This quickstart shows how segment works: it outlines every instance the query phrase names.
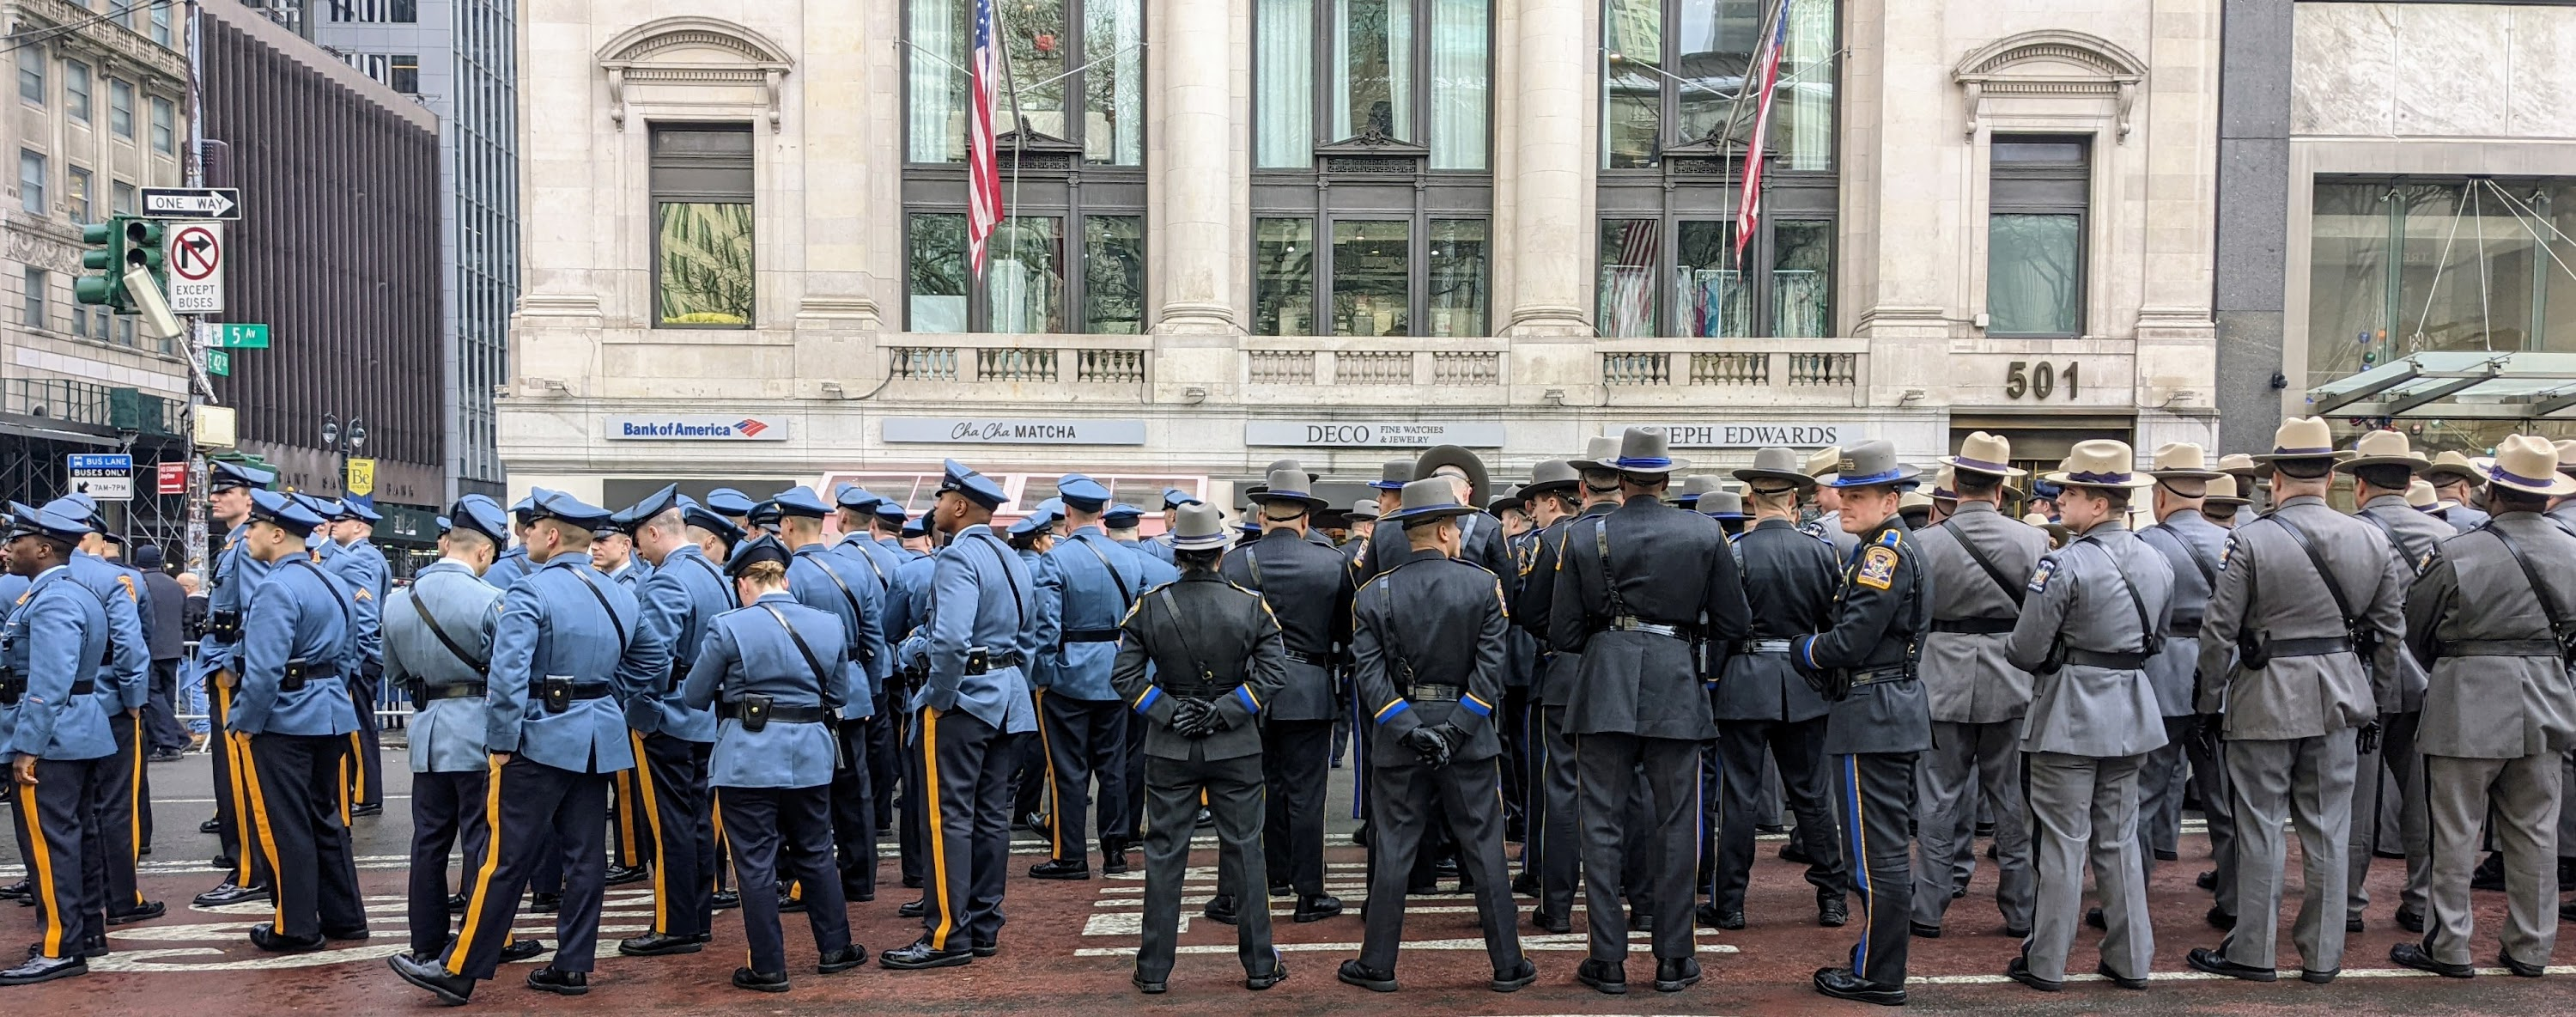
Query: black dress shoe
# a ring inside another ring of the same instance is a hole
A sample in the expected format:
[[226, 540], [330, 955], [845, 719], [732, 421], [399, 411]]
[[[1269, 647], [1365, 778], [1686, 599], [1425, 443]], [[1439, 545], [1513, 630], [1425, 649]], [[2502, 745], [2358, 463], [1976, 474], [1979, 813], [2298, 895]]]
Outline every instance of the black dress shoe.
[[1652, 931], [1655, 918], [1650, 914], [1637, 910], [1632, 906], [1629, 912], [1627, 926], [1630, 931]]
[[274, 929], [273, 923], [262, 922], [255, 925], [249, 930], [248, 937], [253, 946], [264, 951], [279, 953], [299, 953], [316, 951], [327, 947], [327, 940], [319, 934], [306, 938], [289, 937], [278, 934]]
[[559, 910], [561, 903], [561, 894], [530, 894], [525, 910], [530, 913], [554, 913]]
[[588, 992], [587, 973], [562, 971], [548, 965], [538, 967], [530, 971], [524, 980], [528, 988], [568, 996], [584, 995]]
[[1777, 853], [1779, 858], [1785, 861], [1798, 864], [1812, 864], [1813, 860], [1796, 841], [1792, 840], [1783, 844]]
[[609, 886], [621, 885], [643, 881], [650, 877], [650, 870], [643, 866], [609, 866], [603, 874], [603, 884]]
[[2499, 964], [2508, 970], [2514, 976], [2528, 978], [2539, 978], [2545, 976], [2545, 969], [2543, 965], [2526, 964], [2513, 958], [2508, 951], [2499, 951]]
[[1937, 939], [1942, 937], [1942, 927], [1914, 921], [1909, 921], [1909, 932], [1914, 938]]
[[1337, 979], [1342, 982], [1382, 993], [1391, 993], [1397, 991], [1398, 985], [1393, 972], [1369, 968], [1356, 959], [1344, 961], [1337, 970]]
[[1654, 987], [1659, 992], [1678, 992], [1702, 980], [1703, 974], [1701, 967], [1694, 957], [1658, 959]]
[[0, 899], [13, 900], [25, 900], [31, 898], [33, 891], [31, 885], [26, 879], [0, 887]]
[[[513, 939], [498, 952], [501, 963], [514, 963], [531, 959], [548, 952], [550, 948], [542, 940], [530, 939]], [[434, 956], [428, 959], [435, 963], [436, 959]]]
[[2002, 930], [2002, 935], [2010, 939], [2025, 939], [2030, 936], [2031, 930], [2027, 928], [2016, 928], [2008, 926]]
[[2404, 967], [2435, 974], [2446, 978], [2461, 979], [2475, 978], [2476, 972], [2472, 966], [2465, 964], [2446, 964], [2435, 959], [2418, 943], [2400, 943], [2390, 947], [2389, 958], [2392, 962]]
[[856, 886], [845, 883], [843, 886], [844, 904], [871, 903], [875, 898], [875, 891], [873, 886]]
[[2206, 948], [2193, 948], [2186, 956], [2186, 963], [2195, 970], [2256, 982], [2270, 983], [2277, 980], [2277, 970], [2268, 968], [2257, 968], [2235, 963], [2224, 958], [2218, 951]]
[[1230, 895], [1217, 895], [1212, 897], [1203, 909], [1203, 916], [1209, 920], [1229, 925], [1235, 925], [1239, 919], [1236, 901]]
[[163, 763], [174, 762], [184, 758], [184, 754], [177, 750], [169, 749], [153, 752], [146, 760], [152, 763]]
[[460, 911], [466, 909], [469, 903], [467, 896], [461, 892], [450, 896], [447, 900], [446, 906], [449, 911]]
[[1284, 898], [1296, 895], [1292, 884], [1282, 883], [1272, 883], [1267, 886], [1268, 897], [1277, 898]]
[[1131, 870], [1126, 852], [1122, 849], [1105, 853], [1101, 870], [1104, 876], [1124, 875]]
[[867, 962], [868, 954], [863, 946], [854, 943], [839, 950], [821, 956], [818, 965], [818, 973], [828, 975], [850, 970], [863, 966]]
[[1341, 915], [1344, 905], [1339, 899], [1329, 895], [1300, 896], [1291, 920], [1296, 923], [1310, 923]]
[[1205, 828], [1213, 825], [1212, 811], [1202, 806], [1195, 814], [1194, 827], [1199, 828]]
[[2236, 924], [2237, 920], [2235, 916], [2225, 911], [2223, 907], [2214, 905], [2205, 915], [2206, 922], [2213, 927], [2222, 930], [2232, 930]]
[[1964, 898], [1968, 889], [1964, 886], [1959, 886], [1954, 888], [1951, 894], [1951, 899], [1956, 900]]
[[2179, 860], [2178, 852], [2164, 849], [2154, 849], [2150, 851], [2155, 860], [2169, 862]]
[[2503, 891], [2506, 887], [2502, 857], [2500, 853], [2490, 853], [2473, 871], [2470, 885], [2473, 890], [2492, 891]]
[[925, 897], [899, 906], [898, 911], [899, 917], [908, 918], [921, 918], [926, 912], [927, 901]]
[[1757, 824], [1754, 828], [1757, 835], [1776, 835], [1785, 834], [1788, 829], [1784, 824]]
[[[715, 891], [710, 896], [710, 910], [723, 910], [740, 908], [740, 896], [738, 891]], [[917, 914], [908, 917], [918, 917]]]
[[221, 827], [219, 819], [210, 818], [201, 822], [198, 828], [201, 834], [219, 834]]
[[2202, 890], [2214, 890], [2216, 879], [2216, 870], [2204, 870], [2195, 877], [2195, 884]]
[[2107, 930], [2107, 923], [2104, 910], [2099, 907], [2092, 907], [2087, 909], [2084, 918], [2084, 922], [2088, 927], [2098, 930]]
[[340, 929], [322, 928], [321, 933], [326, 940], [358, 942], [365, 941], [371, 938], [371, 931], [362, 925], [352, 928]]
[[381, 816], [383, 812], [382, 804], [373, 803], [353, 805], [349, 814], [352, 819], [356, 818]]
[[1537, 978], [1537, 970], [1534, 964], [1524, 956], [1513, 970], [1507, 973], [1498, 972], [1489, 983], [1489, 990], [1499, 993], [1513, 993], [1534, 983]]
[[916, 970], [966, 965], [975, 959], [969, 948], [936, 949], [931, 944], [928, 937], [924, 937], [907, 946], [886, 951], [879, 956], [879, 965], [892, 970]]
[[2394, 913], [2394, 921], [2402, 930], [2421, 934], [2425, 928], [2425, 920], [2421, 912], [2402, 906]]
[[998, 941], [976, 940], [970, 943], [970, 951], [975, 958], [987, 958], [996, 956], [999, 952]]
[[1745, 928], [1745, 913], [1740, 909], [1720, 911], [1715, 903], [1705, 903], [1698, 906], [1695, 912], [1695, 920], [1702, 926], [1724, 930], [1739, 930]]
[[1623, 995], [1628, 990], [1624, 974], [1624, 966], [1620, 963], [1587, 958], [1578, 965], [1576, 976], [1578, 982], [1604, 994]]
[[160, 918], [166, 914], [166, 904], [158, 901], [150, 901], [125, 911], [110, 911], [106, 917], [106, 924], [113, 926]]
[[1513, 894], [1523, 896], [1536, 896], [1540, 893], [1542, 886], [1538, 875], [1532, 871], [1525, 871], [1514, 878], [1511, 887]]
[[2119, 975], [2112, 970], [2106, 962], [2097, 963], [2096, 974], [2106, 979], [2119, 988], [2130, 990], [2146, 990], [2149, 985], [2147, 978], [2130, 978]]
[[1245, 985], [1249, 991], [1264, 991], [1285, 981], [1289, 976], [1289, 971], [1282, 958], [1274, 951], [1271, 971], [1259, 974], [1247, 974]]
[[913, 889], [920, 889], [924, 885], [922, 877], [915, 875], [901, 876], [900, 882], [903, 887]]
[[2300, 977], [2302, 981], [2312, 984], [2321, 985], [2330, 984], [2339, 977], [2340, 968], [2329, 971], [2320, 971], [2309, 969], [2302, 969]]
[[1974, 824], [1973, 833], [1976, 838], [1989, 838], [1994, 836], [1996, 828], [1993, 822], [1981, 822]]
[[2347, 916], [2345, 927], [2348, 934], [2360, 933], [2365, 931], [2365, 923], [2363, 919], [2357, 916]]
[[1817, 894], [1817, 921], [1820, 926], [1832, 928], [1844, 926], [1848, 919], [1847, 901], [1842, 891], [1830, 890], [1820, 890]]
[[705, 946], [693, 936], [677, 936], [654, 932], [623, 939], [618, 942], [617, 950], [620, 955], [643, 957], [699, 953]]
[[1032, 865], [1026, 872], [1030, 878], [1041, 880], [1063, 880], [1070, 881], [1089, 880], [1092, 874], [1086, 860], [1078, 859], [1056, 859]]
[[747, 967], [739, 967], [732, 973], [731, 982], [735, 987], [748, 990], [772, 993], [786, 993], [790, 988], [789, 978], [784, 972], [770, 973], [757, 972]]
[[1162, 978], [1150, 978], [1140, 972], [1131, 976], [1131, 983], [1142, 993], [1148, 995], [1163, 994], [1168, 991], [1168, 981]]
[[2035, 975], [2028, 966], [2026, 957], [2015, 957], [2008, 964], [2005, 975], [2012, 980], [2034, 990], [2046, 993], [2060, 992], [2063, 988], [2062, 981], [2044, 979]]
[[195, 897], [192, 904], [201, 907], [213, 907], [250, 902], [270, 900], [270, 890], [265, 886], [243, 887], [228, 882]]
[[781, 914], [796, 913], [804, 913], [807, 909], [807, 905], [801, 895], [792, 895], [786, 892], [786, 887], [781, 887], [777, 895], [778, 909]]
[[1571, 932], [1570, 917], [1551, 914], [1542, 910], [1534, 910], [1531, 915], [1531, 923], [1533, 927], [1547, 933], [1560, 934]]
[[1893, 986], [1871, 981], [1861, 977], [1848, 968], [1822, 968], [1815, 973], [1812, 980], [1816, 991], [1830, 997], [1888, 1006], [1900, 1006], [1906, 1003], [1906, 990], [1901, 986]]
[[407, 954], [396, 954], [387, 958], [389, 967], [406, 982], [432, 993], [442, 1005], [461, 1006], [468, 1002], [475, 985], [475, 978], [451, 974], [434, 958], [420, 958]]

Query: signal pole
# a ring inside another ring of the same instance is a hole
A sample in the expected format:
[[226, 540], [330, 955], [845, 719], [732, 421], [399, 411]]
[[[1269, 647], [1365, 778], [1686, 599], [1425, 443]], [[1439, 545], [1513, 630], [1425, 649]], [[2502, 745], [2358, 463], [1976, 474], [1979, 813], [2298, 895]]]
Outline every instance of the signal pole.
[[[186, 490], [186, 570], [207, 577], [206, 559], [209, 540], [206, 510], [206, 464], [198, 453], [195, 433], [199, 408], [213, 400], [203, 361], [205, 353], [198, 340], [203, 318], [193, 314], [186, 317], [182, 340], [189, 377], [189, 392], [182, 423], [185, 459], [189, 466]], [[185, 0], [188, 71], [186, 83], [189, 125], [189, 153], [185, 163], [185, 183], [193, 188], [205, 186], [205, 149], [204, 114], [201, 89], [204, 21], [198, 0]]]

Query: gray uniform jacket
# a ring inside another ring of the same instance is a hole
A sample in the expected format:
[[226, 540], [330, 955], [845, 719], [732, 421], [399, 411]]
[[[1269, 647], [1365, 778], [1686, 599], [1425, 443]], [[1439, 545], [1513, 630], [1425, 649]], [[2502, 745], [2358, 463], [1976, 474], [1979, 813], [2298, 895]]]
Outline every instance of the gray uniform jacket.
[[1351, 614], [1351, 578], [1339, 550], [1301, 539], [1285, 529], [1273, 531], [1226, 554], [1220, 573], [1230, 582], [1261, 595], [1277, 619], [1285, 640], [1285, 685], [1267, 700], [1267, 717], [1283, 721], [1323, 721], [1337, 716], [1331, 665], [1337, 648], [1348, 643]]
[[[1991, 503], [1962, 500], [1955, 514], [1940, 524], [1915, 530], [1916, 546], [1940, 595], [1933, 603], [1933, 631], [1926, 637], [1920, 671], [1933, 721], [1959, 723], [1998, 723], [2022, 717], [2033, 699], [2033, 675], [2007, 660], [2006, 641], [2021, 610], [2021, 590], [2048, 547], [2047, 533], [1999, 513]], [[1994, 563], [1993, 573], [1977, 562], [1969, 545]]]
[[[2443, 542], [2458, 535], [2458, 531], [2445, 522], [2409, 506], [2401, 495], [2381, 495], [2364, 506], [2355, 514], [2364, 521], [2379, 525], [2392, 540], [2403, 576], [2410, 580], [2431, 564]], [[2409, 654], [2400, 654], [2398, 662], [2400, 703], [2391, 712], [2414, 712], [2422, 709], [2427, 679], [2424, 667]]]
[[[2555, 648], [2550, 621], [2525, 574], [2493, 531], [2456, 535], [2411, 587], [2407, 609], [2409, 653], [2431, 670], [2417, 737], [2418, 748], [2425, 754], [2467, 758], [2506, 759], [2565, 751], [2576, 745], [2576, 688]], [[2539, 577], [2560, 616], [2576, 625], [2576, 536], [2531, 513], [2510, 513], [2493, 518], [2485, 528], [2508, 535]]]
[[[482, 582], [467, 565], [443, 559], [422, 569], [409, 587], [394, 591], [385, 603], [383, 652], [386, 681], [399, 688], [416, 679], [432, 694], [409, 724], [410, 762], [413, 772], [479, 772], [490, 766], [487, 745], [488, 711], [484, 695], [442, 699], [434, 694], [445, 687], [483, 685], [489, 664], [491, 638], [503, 592]], [[465, 658], [450, 650], [422, 617], [423, 607]]]
[[[2143, 653], [2168, 626], [2174, 578], [2166, 558], [2118, 522], [2099, 524], [2068, 546], [2043, 558], [2030, 580], [2023, 611], [2010, 638], [2009, 657], [2016, 666], [2037, 672], [2060, 643], [2071, 650], [2108, 654]], [[2139, 667], [2118, 668], [2068, 660], [2052, 674], [2039, 676], [2023, 730], [2023, 750], [2098, 758], [2138, 756], [2168, 743], [2155, 691], [2141, 659]]]
[[[2201, 713], [2214, 713], [2225, 696], [2225, 738], [2243, 740], [2285, 740], [2315, 737], [2368, 724], [2398, 702], [2396, 661], [2405, 633], [2406, 576], [2380, 528], [2334, 511], [2321, 497], [2303, 496], [2286, 499], [2272, 512], [2231, 532], [2202, 631], [2197, 698]], [[2262, 668], [2231, 667], [2239, 632], [2251, 628], [2273, 641], [2342, 639], [2347, 631], [2334, 600], [2298, 541], [2281, 523], [2286, 519], [2306, 534], [2338, 581], [2362, 629], [2378, 633], [2378, 644], [2367, 662], [2350, 649], [2313, 655], [2275, 656]]]
[[[1760, 593], [1748, 598], [1751, 615], [1746, 642], [1780, 643], [1827, 626], [1840, 578], [1831, 543], [1805, 533], [1785, 519], [1763, 519], [1735, 539], [1744, 589]], [[1764, 646], [1755, 651], [1729, 654], [1710, 700], [1714, 719], [1798, 722], [1825, 716], [1831, 707], [1791, 665], [1786, 649]]]
[[[1709, 665], [1749, 631], [1750, 611], [1732, 548], [1715, 519], [1639, 496], [1610, 512], [1578, 521], [1565, 532], [1557, 569], [1548, 630], [1556, 650], [1582, 655], [1567, 702], [1566, 730], [1573, 734], [1615, 733], [1665, 739], [1706, 740], [1717, 736], [1691, 634], [1695, 629], [1710, 645]], [[1680, 635], [1627, 628], [1631, 623], [1674, 627]]]
[[2161, 652], [2147, 665], [2162, 715], [2170, 718], [2194, 715], [2193, 694], [2201, 631], [2228, 531], [2209, 520], [2197, 509], [2179, 509], [2157, 524], [2138, 531], [2138, 538], [2164, 555], [2174, 578], [2172, 604]]
[[[1112, 682], [1124, 702], [1145, 721], [1143, 752], [1150, 757], [1181, 760], [1218, 761], [1259, 755], [1262, 746], [1256, 719], [1286, 680], [1285, 646], [1279, 622], [1260, 596], [1201, 570], [1144, 593], [1121, 623], [1122, 636], [1112, 670]], [[1176, 704], [1181, 697], [1206, 699], [1216, 706], [1222, 729], [1199, 739], [1186, 738], [1172, 730]]]
[[[1372, 718], [1371, 759], [1376, 765], [1412, 765], [1419, 757], [1400, 743], [1404, 735], [1424, 725], [1449, 725], [1465, 737], [1451, 740], [1453, 761], [1474, 761], [1496, 757], [1502, 750], [1491, 715], [1501, 699], [1508, 620], [1500, 580], [1483, 569], [1432, 550], [1421, 549], [1358, 589], [1354, 611], [1354, 693], [1359, 708]], [[1446, 686], [1454, 691], [1443, 697], [1424, 696], [1421, 685]]]

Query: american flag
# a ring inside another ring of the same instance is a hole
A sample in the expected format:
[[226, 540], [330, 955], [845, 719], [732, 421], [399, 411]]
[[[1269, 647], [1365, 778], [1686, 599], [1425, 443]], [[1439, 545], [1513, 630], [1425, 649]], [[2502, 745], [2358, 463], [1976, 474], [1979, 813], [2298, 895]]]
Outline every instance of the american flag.
[[998, 168], [995, 123], [995, 94], [1000, 75], [1000, 56], [992, 0], [975, 0], [972, 53], [970, 61], [971, 91], [969, 117], [969, 215], [967, 231], [972, 271], [980, 277], [987, 263], [987, 241], [998, 225], [1002, 212], [1002, 191]]
[[1747, 142], [1744, 179], [1740, 193], [1734, 245], [1739, 264], [1758, 218], [1760, 186], [1764, 165], [1761, 153], [1766, 143], [1769, 119], [1778, 81], [1791, 0], [1780, 0], [1773, 33], [1760, 56], [1760, 89], [1756, 101], [1756, 115]]

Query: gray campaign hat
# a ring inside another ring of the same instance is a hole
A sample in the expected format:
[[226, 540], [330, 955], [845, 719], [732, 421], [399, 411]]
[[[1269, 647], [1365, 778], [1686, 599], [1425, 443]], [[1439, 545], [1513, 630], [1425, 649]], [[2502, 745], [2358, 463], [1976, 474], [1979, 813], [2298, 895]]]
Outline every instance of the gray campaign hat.
[[1371, 482], [1369, 486], [1378, 490], [1399, 490], [1413, 479], [1414, 462], [1410, 460], [1391, 460], [1382, 465], [1381, 476], [1378, 480]]
[[1773, 482], [1784, 483], [1801, 492], [1812, 490], [1817, 484], [1816, 478], [1806, 471], [1803, 457], [1795, 449], [1784, 447], [1773, 447], [1758, 450], [1752, 467], [1733, 471], [1733, 476], [1758, 493], [1766, 491], [1776, 493], [1784, 489], [1779, 487], [1754, 486], [1759, 482]]
[[1407, 483], [1402, 490], [1399, 509], [1382, 517], [1382, 521], [1399, 523], [1408, 526], [1431, 523], [1439, 520], [1474, 513], [1477, 509], [1459, 502], [1453, 485], [1444, 477], [1432, 477]]
[[1222, 511], [1215, 506], [1198, 501], [1178, 506], [1172, 533], [1175, 550], [1196, 551], [1222, 549], [1228, 545], [1231, 539], [1224, 523]]
[[1356, 500], [1347, 514], [1353, 522], [1375, 520], [1381, 515], [1377, 500], [1373, 497], [1364, 497]]
[[1833, 480], [1821, 482], [1826, 486], [1841, 488], [1908, 485], [1915, 482], [1920, 473], [1919, 468], [1898, 463], [1894, 445], [1887, 440], [1869, 440], [1844, 448]]
[[1692, 507], [1702, 499], [1714, 494], [1727, 493], [1728, 489], [1720, 477], [1713, 475], [1695, 475], [1681, 479], [1680, 490], [1671, 496], [1674, 502], [1685, 507]]
[[1292, 462], [1287, 467], [1274, 469], [1267, 474], [1267, 484], [1246, 494], [1247, 501], [1265, 506], [1272, 502], [1293, 503], [1308, 511], [1319, 511], [1330, 507], [1328, 502], [1312, 495], [1308, 489], [1311, 483], [1310, 476]]
[[1569, 465], [1577, 471], [1614, 471], [1618, 469], [1611, 461], [1618, 457], [1622, 438], [1615, 434], [1589, 437], [1584, 458], [1571, 461]]
[[1700, 495], [1694, 505], [1695, 510], [1714, 519], [1725, 520], [1741, 520], [1747, 518], [1743, 510], [1741, 495], [1731, 491], [1717, 490]]
[[1568, 460], [1557, 459], [1540, 462], [1533, 467], [1530, 482], [1519, 488], [1519, 495], [1525, 499], [1533, 496], [1558, 491], [1574, 491], [1579, 485], [1579, 473]]

